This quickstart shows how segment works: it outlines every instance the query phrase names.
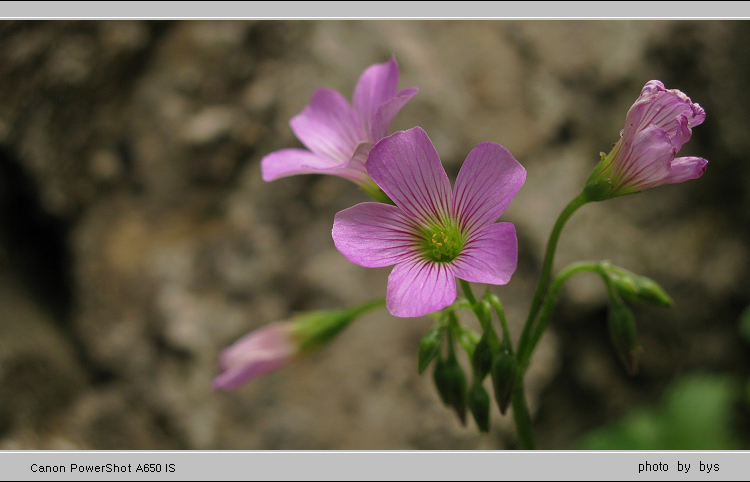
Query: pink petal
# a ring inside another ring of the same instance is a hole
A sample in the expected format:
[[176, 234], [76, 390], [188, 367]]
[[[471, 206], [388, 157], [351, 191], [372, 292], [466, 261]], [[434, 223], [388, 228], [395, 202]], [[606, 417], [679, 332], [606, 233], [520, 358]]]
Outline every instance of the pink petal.
[[302, 149], [291, 148], [279, 150], [265, 156], [261, 161], [262, 176], [264, 181], [272, 181], [279, 178], [301, 174], [322, 174], [343, 177], [363, 186], [373, 183], [366, 170], [365, 163], [371, 144], [363, 143], [357, 147], [351, 159], [342, 163], [333, 160]]
[[468, 239], [460, 255], [452, 263], [454, 275], [469, 282], [484, 283], [498, 285], [503, 285], [508, 283], [517, 266], [518, 250], [516, 231], [513, 223], [497, 223], [484, 227], [473, 236]]
[[321, 88], [314, 91], [309, 105], [299, 114], [290, 120], [290, 124], [295, 134], [303, 144], [316, 154], [343, 163], [350, 159], [360, 142], [367, 141], [361, 132], [358, 119], [348, 101], [336, 91], [329, 89]]
[[306, 150], [293, 148], [289, 148], [273, 152], [263, 157], [261, 164], [262, 176], [264, 181], [271, 181], [283, 177], [299, 174], [318, 173], [322, 170], [326, 170], [337, 167], [341, 164], [329, 158], [318, 155]]
[[458, 219], [463, 230], [468, 233], [494, 222], [506, 209], [525, 181], [526, 171], [510, 152], [499, 144], [485, 142], [480, 144], [469, 153], [457, 177], [453, 198], [453, 211]]
[[663, 180], [662, 184], [667, 184], [683, 182], [687, 180], [696, 179], [702, 176], [707, 167], [708, 161], [705, 159], [698, 157], [681, 157], [673, 160], [671, 164], [671, 170], [668, 176]]
[[619, 182], [620, 186], [627, 186], [636, 191], [662, 184], [663, 179], [669, 175], [670, 169], [670, 164], [674, 158], [675, 149], [667, 134], [661, 127], [654, 125], [638, 133], [633, 140], [631, 146], [623, 145], [623, 149], [617, 153], [617, 157], [613, 175], [613, 181]]
[[415, 229], [414, 224], [398, 207], [380, 203], [369, 202], [362, 203], [337, 213], [334, 219], [332, 235], [336, 248], [350, 261], [361, 266], [373, 268], [388, 266], [413, 258], [418, 240], [414, 234]]
[[290, 363], [297, 352], [297, 348], [291, 337], [291, 326], [287, 323], [277, 323], [258, 329], [245, 336], [220, 353], [220, 373], [213, 381], [213, 388], [223, 390], [233, 390], [245, 383], [264, 374], [282, 367]]
[[682, 146], [688, 141], [689, 141], [692, 135], [692, 131], [689, 125], [689, 120], [684, 114], [680, 114], [675, 120], [676, 125], [677, 127], [673, 136], [671, 137], [672, 143], [675, 148], [675, 152], [679, 151]]
[[456, 298], [456, 282], [450, 265], [443, 263], [436, 263], [416, 258], [395, 266], [388, 279], [386, 306], [392, 315], [400, 317], [413, 317], [422, 316], [442, 309], [453, 303]]
[[451, 188], [449, 180], [435, 149], [426, 133], [419, 126], [405, 131], [400, 131], [379, 141], [371, 150], [367, 163], [368, 172], [381, 189], [407, 214], [426, 224], [434, 223], [436, 220], [449, 217], [451, 200]]
[[[355, 88], [353, 96], [353, 107], [358, 116], [363, 132], [370, 136], [371, 128], [371, 123], [381, 105], [395, 96], [399, 78], [399, 69], [394, 55], [388, 62], [370, 66], [362, 74]], [[372, 142], [376, 142], [381, 137], [368, 139]]]
[[393, 120], [400, 110], [419, 90], [414, 87], [403, 89], [394, 97], [381, 104], [377, 110], [370, 126], [370, 135], [374, 142], [376, 142], [386, 136], [390, 131]]
[[[690, 138], [691, 128], [700, 124], [705, 120], [705, 112], [702, 107], [694, 103], [683, 93], [676, 89], [665, 89], [663, 84], [658, 81], [649, 81], [644, 88], [641, 95], [628, 112], [626, 119], [626, 125], [622, 133], [623, 138], [630, 137], [652, 125], [658, 126], [665, 130], [669, 138], [674, 141], [677, 151]], [[687, 137], [678, 119], [680, 116], [684, 116], [687, 122]]]

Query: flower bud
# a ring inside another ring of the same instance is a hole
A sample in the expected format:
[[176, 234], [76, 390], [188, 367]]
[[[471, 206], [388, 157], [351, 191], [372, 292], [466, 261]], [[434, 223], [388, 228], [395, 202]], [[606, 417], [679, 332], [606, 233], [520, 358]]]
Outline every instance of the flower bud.
[[461, 421], [462, 425], [466, 425], [467, 386], [466, 377], [462, 368], [456, 359], [454, 354], [450, 354], [445, 360], [440, 356], [436, 361], [433, 376], [439, 395], [445, 405], [453, 408]]
[[292, 324], [287, 322], [268, 325], [252, 332], [222, 351], [219, 358], [219, 367], [220, 373], [213, 381], [214, 388], [220, 390], [233, 390], [262, 375], [280, 368], [292, 362], [299, 353], [299, 348], [292, 336]]
[[489, 341], [487, 333], [484, 333], [476, 345], [472, 357], [472, 365], [475, 377], [481, 382], [487, 375], [490, 371], [492, 366], [493, 353]]
[[636, 329], [635, 318], [631, 311], [618, 295], [610, 296], [610, 307], [608, 319], [609, 330], [612, 341], [626, 369], [630, 375], [636, 375], [638, 368], [638, 360], [637, 356], [641, 349], [638, 343]]
[[611, 152], [603, 156], [587, 181], [584, 191], [589, 201], [600, 201], [662, 185], [682, 182], [701, 177], [708, 163], [705, 159], [696, 157], [676, 157], [678, 151], [691, 137], [693, 127], [701, 124], [706, 118], [705, 110], [679, 90], [666, 88], [660, 81], [652, 80], [645, 85], [639, 97], [627, 113], [624, 129], [620, 133], [621, 139], [614, 144]]
[[649, 278], [644, 276], [638, 275], [623, 268], [610, 265], [604, 265], [610, 278], [619, 294], [625, 299], [632, 302], [645, 302], [665, 307], [670, 307], [673, 303], [671, 298], [656, 282]]
[[490, 422], [490, 400], [489, 395], [483, 385], [476, 378], [468, 394], [468, 404], [473, 417], [480, 431], [485, 432], [489, 432]]
[[505, 415], [507, 409], [510, 404], [512, 393], [518, 371], [517, 359], [508, 350], [504, 350], [495, 355], [492, 365], [491, 374], [495, 399], [501, 414]]
[[419, 374], [422, 374], [439, 353], [442, 342], [442, 330], [433, 327], [421, 340], [418, 349], [418, 370]]
[[233, 390], [262, 375], [280, 368], [294, 361], [298, 356], [319, 349], [328, 343], [361, 314], [385, 303], [380, 299], [350, 309], [340, 310], [324, 310], [298, 314], [289, 321], [271, 324], [249, 333], [221, 352], [219, 359], [219, 373], [213, 382], [214, 388], [220, 390]]

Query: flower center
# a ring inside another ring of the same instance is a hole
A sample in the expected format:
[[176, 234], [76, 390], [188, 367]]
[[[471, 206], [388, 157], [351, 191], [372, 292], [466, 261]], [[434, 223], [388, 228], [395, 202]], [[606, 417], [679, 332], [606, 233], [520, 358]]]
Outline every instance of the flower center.
[[454, 260], [460, 253], [464, 243], [464, 239], [459, 229], [454, 226], [448, 226], [438, 225], [424, 228], [420, 234], [420, 247], [425, 258], [434, 262], [449, 262]]

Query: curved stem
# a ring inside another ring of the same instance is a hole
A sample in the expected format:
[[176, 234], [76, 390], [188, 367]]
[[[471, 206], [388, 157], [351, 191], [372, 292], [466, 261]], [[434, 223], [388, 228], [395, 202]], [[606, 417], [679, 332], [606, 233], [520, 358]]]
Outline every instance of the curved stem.
[[598, 273], [604, 277], [606, 283], [608, 280], [602, 272], [600, 262], [583, 261], [574, 263], [562, 269], [552, 282], [540, 312], [537, 322], [534, 327], [527, 344], [523, 353], [519, 353], [518, 360], [520, 366], [527, 366], [531, 355], [542, 337], [550, 319], [562, 286], [566, 280], [577, 273], [586, 272]]
[[513, 354], [513, 350], [510, 332], [504, 310], [498, 297], [493, 294], [489, 294], [485, 297], [494, 308], [500, 323], [503, 335], [502, 344]]
[[[534, 324], [549, 286], [554, 259], [555, 254], [560, 235], [564, 226], [573, 213], [582, 206], [590, 201], [585, 192], [582, 192], [570, 202], [560, 214], [553, 228], [548, 241], [543, 264], [542, 273], [535, 291], [530, 310], [521, 335], [518, 346], [518, 352], [521, 353], [528, 351], [526, 347], [530, 340]], [[523, 368], [523, 366], [519, 358], [519, 366]]]
[[562, 230], [568, 220], [576, 210], [591, 200], [583, 190], [563, 210], [559, 216], [551, 232], [546, 248], [541, 275], [535, 291], [529, 313], [519, 340], [516, 354], [518, 365], [518, 371], [515, 382], [511, 401], [520, 444], [522, 449], [532, 450], [535, 446], [529, 412], [525, 399], [524, 386], [524, 378], [526, 369], [534, 347], [532, 338], [535, 323], [549, 286], [555, 253]]

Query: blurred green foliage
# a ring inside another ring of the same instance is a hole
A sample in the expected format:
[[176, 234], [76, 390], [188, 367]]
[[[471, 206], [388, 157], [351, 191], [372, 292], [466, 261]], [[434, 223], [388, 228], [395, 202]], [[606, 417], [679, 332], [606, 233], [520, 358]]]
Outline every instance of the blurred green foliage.
[[[747, 448], [736, 428], [739, 403], [750, 403], [750, 380], [740, 380], [731, 376], [696, 372], [684, 376], [674, 381], [668, 389], [660, 405], [656, 407], [635, 409], [618, 421], [590, 432], [578, 442], [576, 448], [586, 450], [734, 450]], [[750, 344], [750, 306], [741, 313], [738, 327], [739, 335]]]
[[670, 386], [661, 405], [655, 408], [634, 410], [619, 421], [591, 432], [578, 443], [576, 448], [586, 450], [731, 450], [743, 448], [734, 429], [735, 408], [741, 393], [738, 382], [729, 376], [695, 373], [680, 378]]

